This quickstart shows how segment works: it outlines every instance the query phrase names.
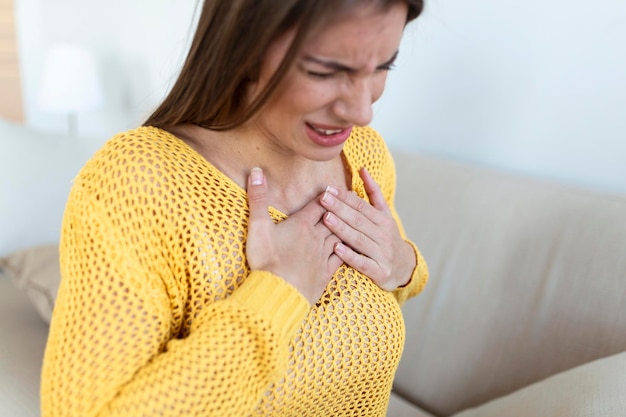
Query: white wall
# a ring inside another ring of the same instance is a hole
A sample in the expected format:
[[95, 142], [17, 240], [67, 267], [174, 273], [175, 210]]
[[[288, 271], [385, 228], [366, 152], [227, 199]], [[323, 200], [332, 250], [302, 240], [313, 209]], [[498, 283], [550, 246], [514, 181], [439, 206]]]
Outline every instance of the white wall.
[[[408, 29], [397, 68], [390, 76], [386, 93], [377, 105], [374, 124], [384, 135], [391, 147], [406, 149], [497, 167], [564, 182], [626, 193], [626, 12], [626, 0], [526, 0], [428, 0], [425, 14]], [[98, 112], [79, 117], [80, 132], [105, 138], [116, 131], [137, 125], [162, 97], [175, 74], [185, 51], [196, 0], [109, 0], [102, 2], [71, 0], [17, 0], [27, 123], [46, 129], [63, 130], [65, 118], [44, 113], [35, 105], [45, 48], [55, 42], [74, 42], [92, 47], [98, 53], [106, 90], [107, 105]]]
[[402, 47], [398, 67], [390, 76], [386, 93], [377, 106], [375, 125], [393, 146], [498, 167], [573, 184], [626, 193], [626, 0], [525, 0], [427, 0], [426, 13], [409, 29]]
[[106, 138], [115, 132], [138, 125], [161, 99], [174, 79], [186, 51], [197, 0], [122, 0], [92, 1], [68, 0], [15, 0], [19, 28], [18, 32], [25, 100], [25, 113], [28, 124], [42, 129], [63, 131], [67, 129], [67, 120], [64, 116], [47, 114], [41, 110], [37, 103], [37, 97], [42, 75], [42, 67], [47, 48], [56, 43], [73, 43], [88, 47], [96, 53], [105, 94], [105, 105], [96, 112], [78, 115], [79, 133]]

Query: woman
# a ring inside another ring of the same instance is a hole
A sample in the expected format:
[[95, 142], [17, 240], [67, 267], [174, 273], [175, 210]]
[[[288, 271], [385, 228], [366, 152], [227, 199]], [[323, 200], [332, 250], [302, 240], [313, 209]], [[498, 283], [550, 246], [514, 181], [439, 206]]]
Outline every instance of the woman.
[[421, 0], [252, 0], [228, 1], [206, 0], [186, 63], [170, 94], [143, 127], [114, 136], [78, 175], [67, 205], [61, 244], [62, 280], [45, 356], [42, 386], [42, 416], [250, 416], [385, 416], [391, 385], [405, 339], [400, 304], [423, 288], [427, 278], [426, 265], [414, 245], [405, 239], [392, 205], [395, 177], [393, 162], [381, 138], [369, 127], [372, 103], [382, 94], [387, 73], [396, 56], [405, 24], [421, 13]]

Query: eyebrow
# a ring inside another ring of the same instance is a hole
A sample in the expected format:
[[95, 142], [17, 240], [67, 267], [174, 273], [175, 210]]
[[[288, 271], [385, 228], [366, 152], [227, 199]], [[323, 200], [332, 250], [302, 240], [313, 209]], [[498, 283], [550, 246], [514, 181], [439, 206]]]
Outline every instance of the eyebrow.
[[[314, 63], [336, 71], [344, 71], [352, 73], [358, 72], [358, 69], [350, 67], [335, 61], [326, 60], [318, 58], [313, 56], [308, 55], [303, 58], [304, 61], [312, 62]], [[391, 58], [386, 62], [378, 66], [377, 69], [387, 67], [393, 64], [397, 58], [399, 51], [398, 49]]]

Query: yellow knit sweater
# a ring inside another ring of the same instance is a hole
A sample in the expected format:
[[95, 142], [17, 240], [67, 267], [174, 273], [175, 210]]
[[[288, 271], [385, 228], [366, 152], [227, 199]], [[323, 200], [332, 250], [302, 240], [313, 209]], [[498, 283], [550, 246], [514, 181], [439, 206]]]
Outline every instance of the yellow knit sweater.
[[[294, 287], [267, 271], [248, 271], [245, 255], [248, 210], [246, 192], [176, 137], [158, 128], [143, 127], [114, 136], [83, 168], [74, 183], [66, 209], [61, 242], [62, 280], [44, 359], [41, 391], [42, 417], [63, 416], [385, 416], [392, 382], [404, 343], [404, 327], [399, 304], [422, 289], [428, 276], [425, 262], [417, 251], [418, 265], [409, 284], [391, 293], [383, 291], [362, 274], [344, 265], [336, 273], [318, 303], [312, 307]], [[346, 167], [352, 172], [352, 189], [366, 197], [357, 169], [365, 166], [381, 187], [389, 204], [393, 202], [395, 175], [392, 159], [380, 137], [370, 128], [355, 128], [343, 151]], [[285, 215], [269, 209], [276, 222]]]

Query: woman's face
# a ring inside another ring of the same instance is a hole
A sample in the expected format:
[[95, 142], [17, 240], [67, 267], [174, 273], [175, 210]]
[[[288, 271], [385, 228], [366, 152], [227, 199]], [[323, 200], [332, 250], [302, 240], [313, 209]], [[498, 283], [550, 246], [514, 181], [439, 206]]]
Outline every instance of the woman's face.
[[[398, 2], [387, 10], [371, 5], [364, 6], [320, 28], [305, 41], [291, 68], [270, 100], [249, 125], [258, 131], [271, 148], [286, 156], [298, 156], [317, 161], [329, 160], [337, 156], [355, 124], [361, 126], [369, 124], [372, 118], [372, 105], [381, 95], [384, 89], [387, 73], [397, 54], [406, 20], [407, 6], [402, 2]], [[251, 92], [252, 96], [262, 90], [281, 62], [293, 38], [293, 33], [288, 33], [271, 45], [260, 72], [259, 81], [252, 86]]]

